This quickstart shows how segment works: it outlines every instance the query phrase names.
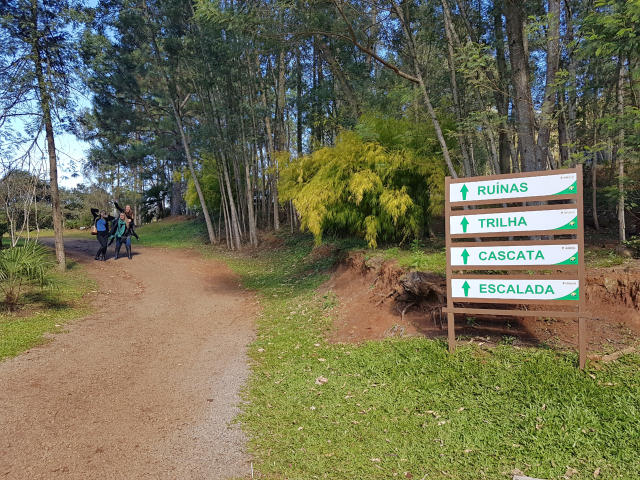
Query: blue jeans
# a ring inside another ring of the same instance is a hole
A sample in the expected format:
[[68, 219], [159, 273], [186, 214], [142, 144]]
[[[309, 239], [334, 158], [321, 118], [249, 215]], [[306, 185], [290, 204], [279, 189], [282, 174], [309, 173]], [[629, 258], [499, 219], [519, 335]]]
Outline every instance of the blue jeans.
[[131, 243], [131, 236], [126, 236], [128, 237], [116, 237], [116, 244], [117, 246], [121, 246], [123, 243], [130, 247]]

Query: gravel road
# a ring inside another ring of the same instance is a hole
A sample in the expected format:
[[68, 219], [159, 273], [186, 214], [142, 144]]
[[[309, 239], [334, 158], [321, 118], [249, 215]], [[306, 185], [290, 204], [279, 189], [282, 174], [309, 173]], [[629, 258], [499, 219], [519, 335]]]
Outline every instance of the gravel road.
[[254, 295], [243, 291], [233, 273], [222, 263], [201, 260], [196, 253], [134, 246], [134, 258], [94, 262], [98, 241], [71, 239], [65, 241], [68, 256], [82, 263], [100, 287], [93, 295], [96, 312], [88, 318], [68, 324], [68, 333], [54, 335], [53, 341], [0, 364], [0, 479], [225, 479], [250, 477], [250, 457], [244, 452], [245, 437], [233, 418], [238, 414], [239, 391], [249, 374], [245, 347], [254, 339], [253, 321], [257, 308]]

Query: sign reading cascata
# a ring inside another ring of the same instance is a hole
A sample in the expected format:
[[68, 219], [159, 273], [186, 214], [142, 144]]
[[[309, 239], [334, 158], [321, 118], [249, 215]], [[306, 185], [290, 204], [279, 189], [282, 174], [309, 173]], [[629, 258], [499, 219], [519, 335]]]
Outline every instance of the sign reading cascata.
[[502, 278], [495, 279], [452, 279], [452, 297], [457, 298], [482, 299], [541, 300], [579, 300], [579, 280], [513, 280]]
[[511, 245], [507, 244], [503, 246], [469, 247], [451, 247], [451, 266], [508, 266], [561, 265], [579, 265], [578, 244], [566, 245]]
[[570, 194], [577, 194], [577, 173], [562, 174], [504, 179], [503, 180], [473, 181], [461, 183], [450, 183], [450, 202], [453, 203], [466, 201], [501, 200], [520, 198]]
[[550, 230], [578, 230], [578, 209], [527, 211], [510, 213], [495, 213], [458, 215], [449, 217], [451, 235], [460, 234], [475, 234], [490, 233], [543, 231]]

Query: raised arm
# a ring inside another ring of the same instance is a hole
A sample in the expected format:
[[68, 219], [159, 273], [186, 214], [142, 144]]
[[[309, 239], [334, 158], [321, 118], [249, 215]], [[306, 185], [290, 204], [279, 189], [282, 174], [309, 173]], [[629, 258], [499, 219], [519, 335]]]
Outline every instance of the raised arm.
[[124, 209], [120, 207], [116, 199], [112, 200], [114, 201], [115, 208], [121, 213], [124, 212]]

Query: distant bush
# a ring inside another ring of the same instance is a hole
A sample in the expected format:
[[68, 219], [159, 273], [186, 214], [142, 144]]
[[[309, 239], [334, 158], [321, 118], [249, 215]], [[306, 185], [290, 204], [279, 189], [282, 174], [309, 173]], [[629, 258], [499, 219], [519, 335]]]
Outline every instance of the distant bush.
[[[419, 236], [432, 214], [440, 213], [443, 201], [444, 167], [441, 157], [413, 148], [409, 122], [392, 120], [381, 121], [375, 119], [360, 129], [360, 133], [342, 132], [334, 147], [325, 147], [309, 155], [291, 159], [288, 154], [281, 154], [278, 159], [280, 170], [279, 191], [281, 202], [292, 201], [301, 218], [301, 227], [313, 233], [317, 243], [321, 242], [323, 232], [354, 234], [365, 238], [371, 248], [375, 248], [379, 241], [401, 241]], [[403, 142], [391, 134], [394, 129], [404, 136]], [[376, 140], [386, 139], [387, 147]], [[376, 131], [383, 131], [387, 137], [377, 135]]]

